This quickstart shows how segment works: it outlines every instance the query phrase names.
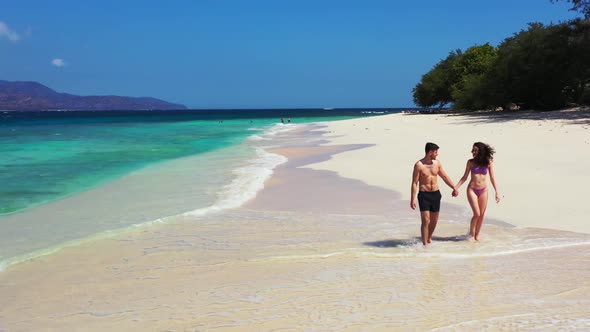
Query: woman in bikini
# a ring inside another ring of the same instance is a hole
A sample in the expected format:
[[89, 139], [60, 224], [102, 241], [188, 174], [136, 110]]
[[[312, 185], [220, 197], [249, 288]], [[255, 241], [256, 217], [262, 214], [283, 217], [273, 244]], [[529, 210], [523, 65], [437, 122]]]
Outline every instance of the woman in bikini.
[[500, 200], [500, 195], [497, 189], [494, 173], [493, 160], [494, 149], [485, 143], [479, 142], [474, 143], [471, 151], [473, 158], [468, 160], [464, 174], [454, 189], [458, 190], [465, 181], [471, 172], [471, 178], [467, 190], [467, 197], [473, 212], [473, 216], [471, 220], [469, 233], [470, 239], [479, 240], [479, 235], [483, 222], [484, 215], [486, 210], [488, 198], [488, 190], [486, 182], [487, 176], [489, 173], [490, 181], [495, 191], [495, 197], [497, 204]]

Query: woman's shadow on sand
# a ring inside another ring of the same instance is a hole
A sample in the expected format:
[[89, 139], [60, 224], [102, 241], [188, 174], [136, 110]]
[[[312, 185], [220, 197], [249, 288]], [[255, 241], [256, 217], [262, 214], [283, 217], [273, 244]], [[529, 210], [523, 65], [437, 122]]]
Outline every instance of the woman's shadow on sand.
[[[406, 247], [411, 246], [418, 244], [421, 244], [421, 237], [415, 237], [408, 239], [393, 239], [377, 241], [369, 242], [364, 242], [363, 245], [384, 248]], [[468, 241], [468, 235], [456, 235], [458, 236], [441, 237], [433, 236], [432, 241], [435, 242], [459, 242]]]

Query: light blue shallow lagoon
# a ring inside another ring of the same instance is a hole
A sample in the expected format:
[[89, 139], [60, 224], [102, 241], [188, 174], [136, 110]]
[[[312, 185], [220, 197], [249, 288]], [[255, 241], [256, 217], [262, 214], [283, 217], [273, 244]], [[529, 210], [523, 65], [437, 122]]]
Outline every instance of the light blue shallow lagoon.
[[[203, 214], [225, 208], [236, 207], [255, 195], [274, 167], [284, 161], [280, 156], [269, 154], [250, 142], [268, 139], [275, 133], [296, 124], [371, 116], [388, 113], [398, 113], [401, 109], [355, 109], [305, 110], [199, 110], [187, 111], [19, 112], [0, 112], [0, 228], [0, 268], [37, 256], [47, 254], [78, 241], [158, 221], [166, 217], [190, 211]], [[286, 124], [279, 122], [282, 116]]]

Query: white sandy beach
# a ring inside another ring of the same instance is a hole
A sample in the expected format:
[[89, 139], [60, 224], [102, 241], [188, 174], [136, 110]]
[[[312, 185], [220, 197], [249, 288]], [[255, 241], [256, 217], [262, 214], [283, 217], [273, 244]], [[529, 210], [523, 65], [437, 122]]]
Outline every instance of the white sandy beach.
[[[202, 216], [188, 215], [106, 239], [82, 244], [11, 267], [0, 273], [0, 331], [54, 331], [58, 330], [117, 331], [382, 331], [433, 330], [437, 331], [590, 330], [590, 234], [584, 218], [589, 212], [583, 192], [590, 177], [584, 171], [590, 164], [588, 150], [590, 139], [588, 117], [573, 121], [563, 120], [494, 120], [489, 118], [439, 115], [392, 115], [302, 126], [271, 141], [269, 151], [287, 156], [290, 161], [277, 167], [261, 192], [242, 207]], [[464, 236], [470, 218], [464, 193], [453, 199], [447, 189], [441, 219], [431, 246], [424, 248], [419, 241], [419, 214], [408, 207], [412, 163], [421, 158], [425, 141], [433, 141], [441, 146], [439, 158], [455, 182], [462, 173], [473, 141], [484, 141], [497, 148], [496, 163], [498, 182], [504, 201], [489, 206], [490, 221], [484, 224], [481, 242], [469, 242]]]
[[[335, 171], [343, 177], [361, 180], [368, 184], [399, 191], [405, 200], [409, 200], [412, 165], [424, 156], [424, 144], [429, 141], [437, 143], [440, 147], [438, 158], [455, 184], [462, 177], [473, 143], [477, 141], [488, 143], [496, 149], [495, 164], [498, 188], [503, 198], [498, 206], [493, 201], [494, 193], [490, 184], [490, 200], [487, 213], [489, 217], [498, 218], [519, 227], [537, 227], [590, 233], [590, 223], [586, 222], [590, 212], [586, 191], [590, 181], [590, 176], [587, 170], [590, 165], [590, 112], [558, 111], [534, 115], [525, 113], [468, 115], [404, 115], [400, 114], [327, 123], [329, 144], [375, 144], [369, 148], [338, 154], [328, 161], [308, 166], [314, 169]], [[462, 186], [459, 198], [451, 198], [449, 189], [441, 180], [441, 191], [446, 194], [444, 199], [448, 203], [457, 204], [469, 209], [465, 194], [466, 184]]]

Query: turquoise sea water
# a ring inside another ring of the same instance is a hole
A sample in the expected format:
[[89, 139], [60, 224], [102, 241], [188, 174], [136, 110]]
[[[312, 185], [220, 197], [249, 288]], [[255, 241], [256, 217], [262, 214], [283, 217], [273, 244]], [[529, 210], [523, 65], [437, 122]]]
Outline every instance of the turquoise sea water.
[[0, 265], [4, 265], [53, 250], [63, 244], [122, 228], [155, 221], [164, 217], [188, 211], [200, 211], [204, 213], [213, 208], [237, 206], [260, 189], [260, 181], [281, 161], [247, 142], [270, 138], [274, 132], [288, 129], [291, 125], [279, 123], [281, 116], [292, 119], [291, 126], [302, 123], [378, 115], [400, 110], [259, 110], [112, 112], [0, 112], [0, 184], [0, 253]]
[[[202, 153], [239, 143], [250, 133], [244, 120], [227, 120], [222, 123], [198, 120], [192, 121], [156, 123], [129, 122], [125, 123], [69, 123], [11, 126], [1, 137], [0, 165], [4, 168], [0, 174], [0, 181], [5, 184], [0, 192], [0, 213], [10, 213], [32, 206], [63, 197], [100, 184], [131, 171], [153, 163], [190, 155]], [[260, 128], [271, 123], [268, 121], [259, 121]]]
[[[224, 111], [223, 117], [211, 118], [209, 114], [202, 112], [174, 114], [170, 112], [144, 113], [123, 112], [119, 114], [112, 112], [75, 112], [79, 116], [63, 116], [62, 112], [52, 112], [40, 117], [33, 113], [27, 115], [3, 112], [0, 136], [0, 181], [4, 185], [0, 189], [0, 214], [10, 213], [60, 198], [90, 188], [147, 165], [180, 157], [202, 153], [237, 144], [252, 134], [252, 130], [261, 130], [278, 122], [278, 117], [270, 117], [269, 110], [265, 112], [256, 111], [248, 117], [233, 118], [247, 111]], [[323, 117], [307, 116], [294, 118], [293, 122], [301, 123], [331, 119], [344, 119], [352, 116], [335, 113]], [[358, 112], [359, 116], [367, 114]]]

